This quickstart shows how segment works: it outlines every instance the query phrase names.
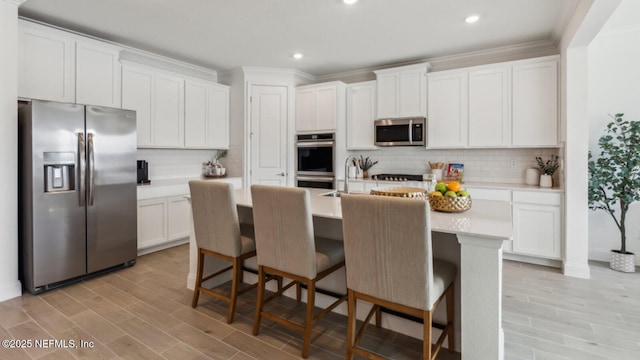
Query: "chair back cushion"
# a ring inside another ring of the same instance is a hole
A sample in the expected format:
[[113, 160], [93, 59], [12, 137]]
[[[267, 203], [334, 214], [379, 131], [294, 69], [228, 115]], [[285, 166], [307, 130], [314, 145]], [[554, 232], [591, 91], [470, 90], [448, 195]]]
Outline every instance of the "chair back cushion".
[[191, 180], [189, 182], [194, 229], [197, 246], [202, 248], [229, 256], [236, 257], [240, 256], [242, 248], [237, 210], [233, 190], [233, 185], [225, 182], [205, 180]]
[[309, 194], [305, 189], [298, 188], [260, 185], [252, 185], [251, 189], [252, 197], [257, 259], [258, 265], [266, 266], [310, 279], [315, 277], [317, 273], [316, 267], [314, 235]]
[[430, 292], [433, 282], [432, 266], [430, 218], [428, 202], [422, 200], [380, 196], [344, 195], [341, 199], [347, 282], [347, 287], [355, 291], [396, 303], [429, 311], [433, 303]]

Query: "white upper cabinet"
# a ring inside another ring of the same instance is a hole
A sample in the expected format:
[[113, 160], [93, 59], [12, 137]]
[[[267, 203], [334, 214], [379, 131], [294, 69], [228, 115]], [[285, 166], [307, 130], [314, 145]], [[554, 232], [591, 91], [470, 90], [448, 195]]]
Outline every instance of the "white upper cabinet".
[[468, 75], [466, 71], [458, 72], [447, 71], [443, 72], [430, 73], [428, 76], [428, 86], [429, 90], [428, 105], [427, 147], [464, 147], [467, 145], [468, 109]]
[[229, 145], [229, 87], [210, 82], [191, 80], [187, 80], [185, 84], [185, 147], [194, 148], [226, 149]]
[[154, 111], [154, 145], [158, 147], [184, 147], [184, 79], [168, 74], [158, 72], [155, 76]]
[[421, 117], [426, 117], [427, 113], [427, 80], [426, 76], [429, 65], [428, 63], [419, 64], [375, 71], [377, 82], [377, 118]]
[[558, 62], [554, 60], [534, 63], [525, 63], [513, 66], [513, 146], [556, 146], [558, 142]]
[[78, 40], [76, 43], [76, 102], [82, 104], [87, 104], [119, 108], [121, 105], [121, 65], [119, 61], [119, 48], [101, 42], [88, 40]]
[[558, 56], [552, 56], [538, 59], [532, 59], [439, 72], [429, 74], [429, 88], [428, 97], [429, 111], [427, 132], [429, 141], [426, 147], [441, 148], [450, 148], [471, 147], [476, 148], [533, 147], [558, 146], [558, 91], [557, 76]]
[[346, 141], [348, 150], [355, 150], [376, 149], [374, 133], [374, 127], [376, 103], [376, 81], [366, 81], [368, 82], [353, 83], [348, 85], [347, 89], [346, 110], [347, 108], [346, 125], [347, 136]]
[[152, 69], [127, 64], [122, 65], [122, 108], [136, 111], [137, 137], [137, 147], [149, 147], [154, 145], [153, 127], [154, 111], [154, 73]]
[[335, 131], [344, 117], [345, 110], [344, 106], [345, 102], [345, 93], [346, 85], [342, 81], [302, 86], [296, 89], [296, 132], [324, 131]]
[[505, 147], [510, 145], [510, 126], [511, 122], [510, 115], [510, 68], [505, 66], [494, 67], [469, 72], [469, 92], [468, 96], [469, 102], [468, 118], [469, 124], [469, 147]]
[[74, 39], [64, 32], [23, 21], [20, 20], [18, 44], [19, 48], [18, 61], [18, 97], [74, 103], [75, 99], [75, 43]]

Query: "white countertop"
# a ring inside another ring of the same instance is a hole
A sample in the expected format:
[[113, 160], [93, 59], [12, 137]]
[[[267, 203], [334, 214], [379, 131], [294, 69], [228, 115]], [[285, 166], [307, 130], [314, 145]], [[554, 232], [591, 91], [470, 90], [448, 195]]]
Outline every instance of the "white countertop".
[[219, 181], [228, 182], [234, 184], [237, 188], [241, 187], [242, 181], [242, 177], [209, 178], [199, 177], [191, 177], [189, 178], [163, 179], [159, 180], [151, 180], [151, 184], [145, 185], [138, 185], [137, 190], [137, 199], [142, 200], [163, 197], [171, 196], [186, 195], [190, 193], [188, 182], [195, 179], [204, 179], [214, 181]]
[[[502, 201], [480, 200], [474, 200], [470, 210], [460, 213], [447, 213], [435, 211], [431, 211], [432, 230], [446, 233], [471, 235], [480, 237], [502, 239], [512, 239], [511, 203]], [[330, 191], [323, 189], [307, 189], [310, 193], [312, 214], [315, 216], [334, 219], [342, 219], [340, 198], [319, 196]], [[252, 207], [251, 193], [249, 188], [236, 190], [235, 199], [238, 206]]]

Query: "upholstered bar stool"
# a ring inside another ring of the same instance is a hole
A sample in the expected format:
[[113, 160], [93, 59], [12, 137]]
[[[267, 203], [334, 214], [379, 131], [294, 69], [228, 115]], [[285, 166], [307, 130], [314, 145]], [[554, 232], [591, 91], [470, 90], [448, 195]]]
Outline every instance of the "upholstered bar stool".
[[[256, 287], [257, 283], [242, 288], [243, 261], [256, 255], [255, 244], [253, 237], [253, 226], [245, 224], [240, 225], [233, 193], [233, 185], [228, 183], [206, 180], [193, 180], [189, 182], [196, 243], [198, 247], [197, 273], [192, 302], [192, 307], [196, 308], [201, 291], [229, 303], [227, 322], [232, 323], [238, 295]], [[203, 282], [223, 274], [230, 269], [232, 273], [231, 292], [227, 295], [202, 286]], [[206, 276], [203, 274], [204, 256], [209, 256], [231, 262], [230, 266]]]
[[[259, 284], [253, 334], [258, 335], [262, 317], [266, 318], [304, 333], [302, 355], [305, 359], [309, 355], [312, 325], [346, 299], [346, 295], [341, 297], [327, 308], [314, 315], [316, 283], [334, 271], [344, 266], [344, 250], [341, 241], [320, 238], [314, 236], [309, 194], [305, 189], [260, 185], [253, 185], [251, 189], [253, 205], [253, 214], [255, 227]], [[264, 305], [294, 284], [304, 284], [307, 288], [307, 302], [304, 326], [264, 310]], [[294, 280], [265, 300], [265, 282], [268, 274], [280, 276]]]
[[[384, 358], [358, 346], [358, 343], [374, 313], [378, 313], [381, 307], [424, 319], [423, 359], [435, 359], [446, 337], [450, 351], [454, 350], [453, 311], [454, 288], [453, 284], [456, 274], [456, 266], [448, 262], [433, 259], [432, 252], [430, 218], [428, 202], [422, 200], [379, 196], [344, 195], [341, 199], [348, 296], [347, 359], [352, 359], [354, 353], [372, 359], [380, 359]], [[432, 351], [431, 339], [433, 311], [440, 302], [446, 296], [447, 322]], [[374, 305], [360, 329], [356, 327], [356, 308], [357, 300], [364, 300]]]

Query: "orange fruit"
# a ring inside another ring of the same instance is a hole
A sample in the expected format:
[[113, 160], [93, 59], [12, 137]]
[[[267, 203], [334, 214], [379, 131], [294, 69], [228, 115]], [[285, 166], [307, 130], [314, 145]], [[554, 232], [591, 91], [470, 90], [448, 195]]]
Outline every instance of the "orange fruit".
[[451, 191], [456, 192], [460, 191], [461, 187], [461, 184], [457, 181], [450, 181], [447, 185], [447, 189]]

